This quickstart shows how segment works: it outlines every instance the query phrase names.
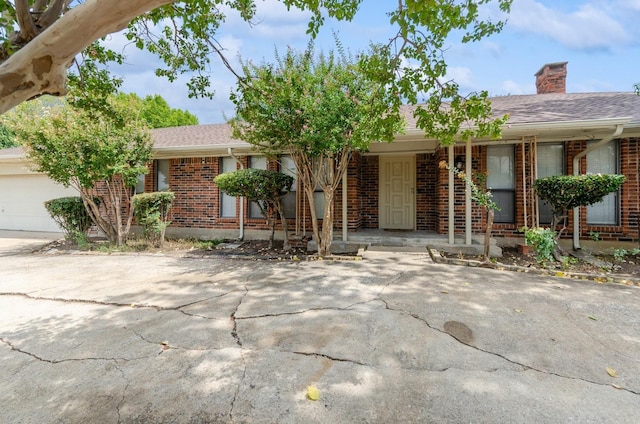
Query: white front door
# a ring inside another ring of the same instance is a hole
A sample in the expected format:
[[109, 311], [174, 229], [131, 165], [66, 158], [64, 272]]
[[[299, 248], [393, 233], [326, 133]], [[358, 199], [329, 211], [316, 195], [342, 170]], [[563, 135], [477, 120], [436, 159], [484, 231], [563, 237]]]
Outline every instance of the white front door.
[[415, 156], [380, 156], [379, 164], [380, 168], [379, 176], [379, 228], [384, 229], [415, 230], [415, 224]]

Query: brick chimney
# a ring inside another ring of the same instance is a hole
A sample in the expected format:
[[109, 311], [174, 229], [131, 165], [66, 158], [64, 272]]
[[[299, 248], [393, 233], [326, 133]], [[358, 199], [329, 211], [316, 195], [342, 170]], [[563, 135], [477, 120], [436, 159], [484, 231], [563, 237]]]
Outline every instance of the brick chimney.
[[567, 62], [558, 62], [556, 63], [546, 64], [535, 74], [536, 78], [536, 84], [537, 94], [560, 93], [566, 93]]

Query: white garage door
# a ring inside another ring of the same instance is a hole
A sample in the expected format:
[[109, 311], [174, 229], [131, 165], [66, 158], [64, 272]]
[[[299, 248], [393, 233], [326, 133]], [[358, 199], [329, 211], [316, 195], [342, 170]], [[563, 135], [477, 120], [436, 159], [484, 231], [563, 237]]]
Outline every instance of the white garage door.
[[55, 198], [78, 195], [77, 191], [71, 188], [66, 188], [53, 182], [47, 177], [43, 175], [0, 175], [0, 229], [11, 230], [38, 231], [49, 231], [60, 232], [59, 228], [49, 215], [44, 206], [45, 201]]

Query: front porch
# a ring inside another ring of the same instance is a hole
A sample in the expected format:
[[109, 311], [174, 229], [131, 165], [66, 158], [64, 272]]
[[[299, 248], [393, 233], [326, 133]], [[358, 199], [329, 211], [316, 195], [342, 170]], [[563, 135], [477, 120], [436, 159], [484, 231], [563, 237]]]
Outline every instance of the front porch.
[[[483, 250], [484, 234], [479, 234], [471, 237], [471, 244], [465, 244], [465, 238], [464, 234], [455, 235], [454, 244], [449, 243], [448, 236], [434, 232], [424, 231], [369, 229], [362, 229], [355, 232], [348, 232], [346, 244], [357, 244], [375, 247], [425, 249], [428, 247], [441, 251], [452, 253], [475, 254], [481, 254]], [[502, 251], [501, 247], [497, 245], [495, 238], [491, 238], [491, 256], [498, 257], [502, 256]], [[343, 240], [335, 240], [334, 244], [346, 243]], [[516, 239], [507, 239], [515, 244]]]

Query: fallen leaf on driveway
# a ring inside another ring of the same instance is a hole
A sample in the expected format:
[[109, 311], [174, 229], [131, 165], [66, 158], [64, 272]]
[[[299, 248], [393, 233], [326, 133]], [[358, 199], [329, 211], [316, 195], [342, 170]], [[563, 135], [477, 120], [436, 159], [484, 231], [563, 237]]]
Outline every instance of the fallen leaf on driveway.
[[448, 294], [449, 292], [445, 290], [441, 291], [442, 294]]
[[617, 371], [610, 367], [607, 367], [606, 370], [608, 374], [612, 377], [617, 378]]
[[597, 321], [597, 318], [591, 315], [589, 315], [588, 318], [592, 320]]
[[319, 398], [319, 393], [318, 389], [313, 386], [308, 386], [307, 389], [307, 398], [313, 401], [317, 401]]
[[519, 309], [514, 309], [514, 312], [519, 313], [521, 313], [523, 311]]

